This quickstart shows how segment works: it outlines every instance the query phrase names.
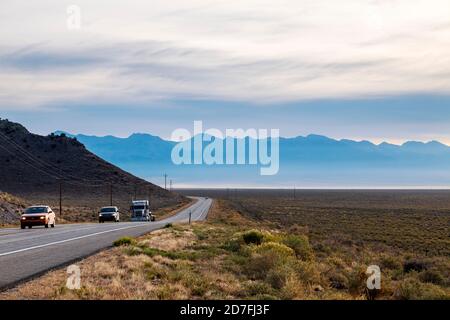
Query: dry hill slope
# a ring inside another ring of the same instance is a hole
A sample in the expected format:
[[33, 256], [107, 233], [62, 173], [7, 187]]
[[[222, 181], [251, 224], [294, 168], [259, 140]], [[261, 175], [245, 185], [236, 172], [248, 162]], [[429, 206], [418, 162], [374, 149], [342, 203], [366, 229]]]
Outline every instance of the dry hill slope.
[[97, 207], [110, 204], [111, 190], [113, 198], [113, 204], [117, 205], [127, 210], [131, 198], [150, 198], [155, 209], [162, 207], [177, 205], [186, 201], [182, 196], [172, 193], [144, 180], [134, 176], [107, 162], [87, 150], [83, 144], [72, 138], [54, 135], [44, 136], [33, 134], [20, 124], [0, 119], [0, 190], [19, 196], [34, 203], [43, 202], [57, 206], [59, 197], [59, 189], [61, 184], [63, 202], [71, 214], [78, 215], [82, 212], [94, 213]]

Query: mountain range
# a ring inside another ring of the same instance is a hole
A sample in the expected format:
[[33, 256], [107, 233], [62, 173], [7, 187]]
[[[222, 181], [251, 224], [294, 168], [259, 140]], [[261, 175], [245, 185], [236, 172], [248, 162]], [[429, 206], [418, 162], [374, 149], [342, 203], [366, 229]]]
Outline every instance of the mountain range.
[[[279, 138], [279, 154], [280, 168], [278, 174], [271, 176], [260, 176], [259, 165], [174, 165], [171, 159], [171, 153], [175, 143], [150, 134], [136, 133], [126, 138], [110, 136], [99, 137], [79, 134], [75, 135], [64, 133], [69, 136], [75, 138], [98, 156], [129, 172], [148, 180], [163, 184], [163, 174], [167, 173], [177, 187], [260, 187], [337, 188], [446, 188], [450, 186], [450, 147], [437, 141], [423, 142], [410, 141], [400, 145], [386, 143], [374, 144], [368, 141], [336, 140], [324, 136], [311, 134], [305, 137]], [[55, 135], [61, 135], [63, 131], [57, 131]], [[244, 142], [248, 147], [249, 137]]]

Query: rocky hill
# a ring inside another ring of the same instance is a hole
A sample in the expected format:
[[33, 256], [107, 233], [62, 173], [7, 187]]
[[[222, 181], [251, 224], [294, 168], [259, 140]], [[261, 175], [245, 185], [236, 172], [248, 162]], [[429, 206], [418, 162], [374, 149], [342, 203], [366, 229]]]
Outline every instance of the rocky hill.
[[13, 224], [18, 223], [21, 211], [26, 207], [27, 203], [22, 199], [18, 198], [6, 193], [0, 191], [0, 225], [9, 225]]
[[0, 190], [16, 195], [33, 202], [50, 203], [57, 207], [59, 203], [60, 186], [64, 205], [71, 207], [73, 212], [82, 211], [95, 211], [98, 206], [109, 205], [112, 197], [114, 205], [119, 205], [124, 208], [128, 208], [131, 198], [150, 198], [154, 208], [173, 205], [183, 202], [184, 198], [176, 193], [172, 193], [133, 175], [107, 162], [90, 152], [76, 138], [72, 138], [65, 135], [56, 135], [42, 136], [30, 133], [27, 129], [20, 124], [0, 119]]

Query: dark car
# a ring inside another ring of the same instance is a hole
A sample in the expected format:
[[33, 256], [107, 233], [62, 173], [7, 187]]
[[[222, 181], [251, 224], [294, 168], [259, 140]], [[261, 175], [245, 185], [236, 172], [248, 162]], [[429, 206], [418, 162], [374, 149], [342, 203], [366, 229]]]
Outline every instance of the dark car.
[[120, 220], [120, 215], [119, 210], [117, 207], [112, 206], [108, 207], [102, 207], [99, 213], [99, 223], [102, 223], [106, 221], [110, 221], [119, 222]]

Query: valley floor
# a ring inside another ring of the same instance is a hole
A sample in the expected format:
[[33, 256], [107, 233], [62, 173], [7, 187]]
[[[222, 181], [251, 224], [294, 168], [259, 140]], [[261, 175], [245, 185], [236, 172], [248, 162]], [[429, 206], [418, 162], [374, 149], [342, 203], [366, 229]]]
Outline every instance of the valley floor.
[[[222, 199], [215, 201], [207, 221], [185, 225], [168, 225], [163, 229], [139, 238], [122, 238], [115, 242], [115, 248], [107, 250], [76, 263], [81, 268], [81, 289], [71, 290], [66, 287], [68, 275], [65, 268], [49, 272], [41, 277], [0, 294], [0, 299], [365, 299], [370, 296], [380, 299], [450, 299], [450, 258], [439, 254], [427, 255], [391, 245], [375, 245], [367, 241], [358, 241], [332, 236], [319, 238], [300, 221], [286, 225], [269, 220], [252, 218], [238, 209], [235, 201]], [[381, 291], [366, 291], [366, 268], [374, 264], [379, 265], [382, 273]], [[266, 211], [271, 207], [266, 203]]]

